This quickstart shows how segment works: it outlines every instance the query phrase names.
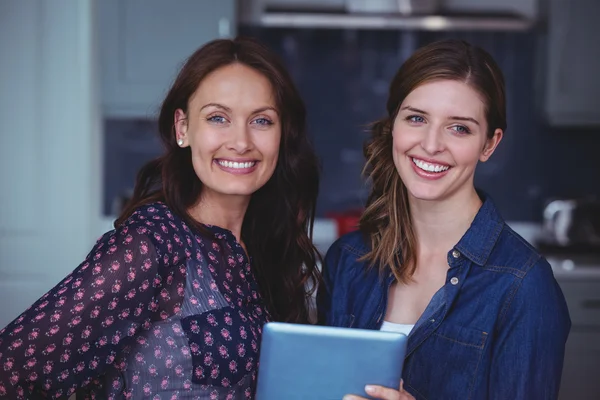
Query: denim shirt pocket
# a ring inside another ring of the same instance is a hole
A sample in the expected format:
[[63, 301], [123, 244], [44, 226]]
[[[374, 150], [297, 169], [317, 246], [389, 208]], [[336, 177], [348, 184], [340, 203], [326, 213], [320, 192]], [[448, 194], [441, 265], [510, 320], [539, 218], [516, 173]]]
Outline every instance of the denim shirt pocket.
[[405, 365], [405, 379], [412, 390], [417, 393], [417, 399], [427, 399], [442, 398], [446, 400], [459, 399], [463, 400], [470, 399], [478, 373], [482, 373], [480, 366], [483, 356], [488, 334], [482, 330], [446, 323], [442, 323], [439, 328], [420, 345], [408, 358]]

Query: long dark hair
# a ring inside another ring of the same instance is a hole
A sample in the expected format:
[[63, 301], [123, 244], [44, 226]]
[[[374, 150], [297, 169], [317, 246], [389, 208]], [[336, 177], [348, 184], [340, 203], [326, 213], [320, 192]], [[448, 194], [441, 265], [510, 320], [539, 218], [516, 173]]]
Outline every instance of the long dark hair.
[[204, 229], [189, 214], [188, 209], [198, 201], [203, 185], [193, 170], [190, 149], [177, 146], [174, 128], [174, 115], [178, 108], [187, 113], [189, 99], [207, 75], [218, 68], [235, 63], [244, 64], [264, 75], [271, 82], [282, 124], [282, 135], [278, 161], [273, 175], [265, 185], [252, 195], [242, 226], [242, 238], [253, 260], [253, 265], [263, 296], [275, 320], [304, 323], [308, 321], [308, 296], [321, 280], [316, 266], [319, 256], [311, 240], [319, 182], [319, 166], [317, 158], [305, 130], [305, 106], [291, 78], [278, 58], [263, 45], [250, 38], [237, 38], [233, 40], [220, 39], [209, 42], [192, 54], [182, 68], [163, 102], [158, 119], [159, 134], [166, 151], [162, 156], [149, 162], [139, 171], [132, 198], [114, 225], [121, 225], [139, 206], [156, 201], [163, 201], [189, 224], [199, 229]]
[[362, 258], [371, 262], [371, 266], [377, 264], [381, 270], [390, 268], [399, 282], [406, 282], [414, 275], [417, 259], [416, 253], [417, 239], [413, 230], [407, 191], [395, 167], [392, 150], [393, 143], [392, 128], [402, 102], [412, 91], [422, 84], [436, 80], [454, 80], [464, 82], [473, 88], [481, 95], [485, 105], [485, 112], [488, 128], [487, 137], [492, 138], [496, 129], [506, 130], [505, 84], [502, 72], [490, 54], [480, 48], [458, 40], [445, 40], [432, 43], [417, 50], [400, 68], [391, 82], [387, 104], [387, 116], [371, 125], [371, 139], [365, 144], [364, 153], [367, 160], [364, 171], [372, 184], [365, 211], [360, 219], [360, 230], [370, 238], [371, 251]]

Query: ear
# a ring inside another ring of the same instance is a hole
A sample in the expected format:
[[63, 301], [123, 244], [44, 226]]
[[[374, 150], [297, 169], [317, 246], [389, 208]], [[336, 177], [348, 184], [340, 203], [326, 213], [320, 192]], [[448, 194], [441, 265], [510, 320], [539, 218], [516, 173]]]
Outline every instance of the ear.
[[486, 162], [491, 156], [494, 152], [503, 137], [503, 131], [500, 129], [496, 129], [492, 137], [486, 141], [485, 145], [479, 159], [482, 162]]
[[180, 147], [187, 147], [189, 144], [187, 135], [188, 127], [188, 121], [187, 117], [185, 113], [182, 109], [176, 109], [174, 116], [174, 121], [175, 139], [177, 143]]

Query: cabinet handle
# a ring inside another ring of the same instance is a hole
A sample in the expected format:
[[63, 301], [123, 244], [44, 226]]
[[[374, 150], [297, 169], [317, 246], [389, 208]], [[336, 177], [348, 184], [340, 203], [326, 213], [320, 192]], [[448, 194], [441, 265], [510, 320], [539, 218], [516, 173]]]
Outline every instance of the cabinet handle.
[[600, 299], [585, 299], [587, 300], [583, 300], [581, 304], [583, 308], [592, 309], [600, 309]]

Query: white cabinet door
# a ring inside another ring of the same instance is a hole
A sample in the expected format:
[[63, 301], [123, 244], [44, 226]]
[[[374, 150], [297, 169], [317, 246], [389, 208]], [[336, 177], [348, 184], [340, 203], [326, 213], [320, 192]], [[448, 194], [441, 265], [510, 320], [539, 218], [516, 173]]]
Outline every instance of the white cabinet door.
[[598, 104], [600, 93], [600, 45], [597, 40], [600, 36], [600, 25], [598, 19], [600, 15], [600, 0], [549, 0], [548, 40], [546, 45], [548, 54], [547, 63], [546, 100], [546, 112], [549, 123], [555, 126], [575, 126], [600, 125], [600, 108]]
[[0, 1], [0, 263], [0, 329], [72, 270], [81, 262], [99, 234], [101, 177], [100, 170], [100, 109], [94, 72], [93, 0], [23, 0], [19, 1]]
[[567, 342], [566, 352], [560, 391], [559, 400], [596, 400], [600, 399], [600, 379], [598, 379], [598, 373], [600, 370], [600, 328], [591, 329], [577, 326], [573, 326]]
[[182, 64], [198, 47], [213, 39], [235, 36], [235, 0], [103, 0], [98, 2], [98, 24], [100, 32], [100, 43], [103, 109], [105, 115], [113, 117], [155, 117], [168, 88]]

